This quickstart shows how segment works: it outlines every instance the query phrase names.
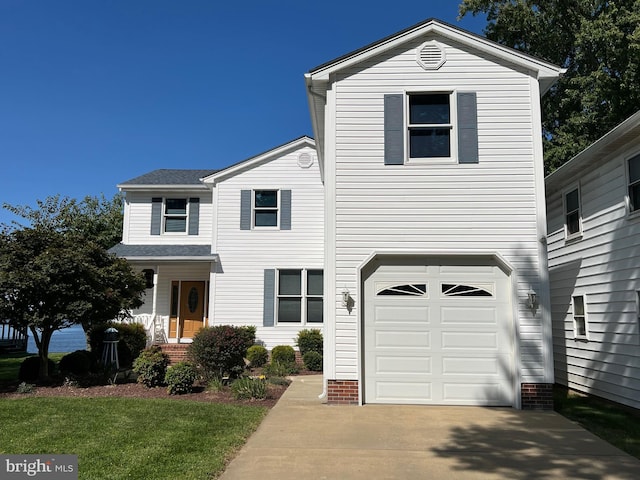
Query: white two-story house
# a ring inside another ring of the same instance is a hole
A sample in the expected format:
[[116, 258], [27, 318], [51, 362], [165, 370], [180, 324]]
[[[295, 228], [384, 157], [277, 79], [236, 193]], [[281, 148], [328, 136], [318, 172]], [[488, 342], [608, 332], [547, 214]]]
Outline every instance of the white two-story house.
[[253, 325], [257, 327], [257, 338], [269, 348], [283, 344], [293, 345], [299, 329], [323, 327], [323, 193], [314, 141], [306, 136], [219, 171], [187, 170], [156, 170], [118, 185], [125, 196], [125, 216], [123, 242], [111, 249], [147, 274], [148, 286], [145, 304], [133, 313], [136, 320], [146, 324], [153, 341], [160, 343], [190, 342], [197, 331], [205, 325]]
[[345, 403], [398, 403], [464, 405], [508, 405], [528, 408], [549, 407], [554, 379], [545, 244], [546, 233], [540, 98], [561, 74], [563, 69], [435, 20], [429, 20], [312, 69], [306, 76], [308, 98], [325, 189], [325, 353], [324, 371], [329, 401]]
[[595, 395], [636, 408], [640, 407], [640, 112], [637, 112], [546, 178], [548, 227], [548, 243], [556, 381], [572, 389]]
[[325, 395], [330, 403], [397, 403], [463, 405], [509, 405], [518, 408], [549, 408], [554, 380], [545, 239], [546, 235], [540, 98], [561, 74], [563, 69], [435, 20], [429, 20], [310, 70], [305, 77], [315, 142], [305, 137], [219, 172], [156, 171], [120, 185], [127, 197], [124, 241], [114, 250], [148, 272], [151, 287], [143, 313], [161, 321], [169, 341], [187, 340], [202, 324], [256, 325], [258, 336], [268, 347], [292, 342], [299, 328], [323, 327]]

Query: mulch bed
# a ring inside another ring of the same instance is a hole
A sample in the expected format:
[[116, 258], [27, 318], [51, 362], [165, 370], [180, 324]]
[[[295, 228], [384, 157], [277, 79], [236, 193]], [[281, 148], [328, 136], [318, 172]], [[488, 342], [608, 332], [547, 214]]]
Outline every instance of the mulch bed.
[[[204, 386], [195, 386], [192, 394], [172, 395], [168, 394], [166, 387], [149, 388], [135, 382], [119, 383], [111, 385], [100, 385], [85, 387], [63, 385], [57, 384], [36, 386], [34, 392], [26, 394], [17, 393], [18, 381], [8, 383], [0, 383], [0, 399], [18, 399], [32, 397], [72, 397], [85, 398], [108, 397], [155, 399], [184, 400], [241, 405], [261, 406], [269, 408], [273, 407], [287, 388], [287, 386], [268, 384], [268, 398], [261, 400], [236, 400], [228, 387], [218, 392], [206, 390]], [[317, 372], [302, 371], [299, 375], [308, 375], [317, 374]]]

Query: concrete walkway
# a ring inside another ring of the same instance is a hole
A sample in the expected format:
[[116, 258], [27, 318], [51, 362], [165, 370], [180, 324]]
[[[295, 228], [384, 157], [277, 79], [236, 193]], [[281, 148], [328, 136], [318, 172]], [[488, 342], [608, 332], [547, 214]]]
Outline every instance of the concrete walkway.
[[640, 461], [622, 452], [554, 412], [533, 412], [502, 408], [376, 405], [357, 406], [328, 406], [317, 398], [322, 390], [322, 376], [298, 376], [222, 476], [221, 480], [267, 480], [334, 479], [338, 480], [419, 479], [640, 479]]

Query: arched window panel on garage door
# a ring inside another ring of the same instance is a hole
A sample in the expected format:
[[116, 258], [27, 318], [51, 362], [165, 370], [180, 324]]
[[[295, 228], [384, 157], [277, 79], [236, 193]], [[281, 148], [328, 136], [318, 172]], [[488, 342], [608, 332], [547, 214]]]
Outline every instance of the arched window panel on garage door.
[[441, 294], [445, 297], [494, 297], [494, 284], [479, 284], [449, 283], [441, 283]]
[[378, 286], [376, 295], [383, 296], [427, 296], [427, 284], [411, 284], [382, 285]]

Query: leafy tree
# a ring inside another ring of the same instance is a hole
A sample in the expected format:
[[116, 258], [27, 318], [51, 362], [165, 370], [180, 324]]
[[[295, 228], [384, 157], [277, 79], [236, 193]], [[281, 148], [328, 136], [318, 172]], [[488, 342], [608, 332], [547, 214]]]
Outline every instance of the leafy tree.
[[543, 128], [545, 145], [545, 161], [547, 172], [552, 171], [640, 109], [640, 4], [640, 0], [462, 0], [459, 11], [461, 17], [467, 14], [486, 14], [488, 24], [484, 32], [489, 39], [544, 59], [567, 69], [566, 73], [542, 99]]
[[127, 310], [141, 306], [145, 283], [143, 276], [134, 272], [126, 261], [109, 254], [103, 246], [111, 242], [109, 220], [102, 220], [103, 203], [78, 203], [73, 200], [50, 197], [45, 201], [37, 203], [41, 208], [15, 207], [8, 208], [29, 220], [31, 226], [6, 226], [0, 233], [0, 318], [7, 318], [17, 326], [29, 328], [37, 346], [41, 363], [40, 378], [48, 377], [48, 350], [52, 334], [56, 331], [77, 324], [82, 324], [86, 331], [92, 324], [126, 316]]
[[[82, 201], [58, 195], [48, 197], [44, 200], [37, 200], [37, 209], [29, 206], [15, 206], [5, 203], [3, 207], [18, 216], [26, 220], [29, 225], [35, 225], [57, 231], [75, 234], [95, 242], [106, 249], [111, 247], [120, 242], [122, 238], [123, 216], [123, 195], [117, 194], [109, 201], [103, 194], [98, 197], [86, 196]], [[17, 221], [13, 221], [11, 225], [4, 225], [5, 230], [26, 227]]]

